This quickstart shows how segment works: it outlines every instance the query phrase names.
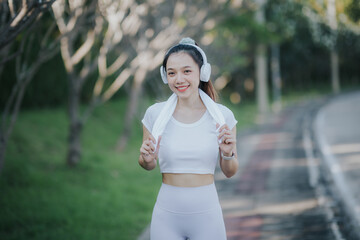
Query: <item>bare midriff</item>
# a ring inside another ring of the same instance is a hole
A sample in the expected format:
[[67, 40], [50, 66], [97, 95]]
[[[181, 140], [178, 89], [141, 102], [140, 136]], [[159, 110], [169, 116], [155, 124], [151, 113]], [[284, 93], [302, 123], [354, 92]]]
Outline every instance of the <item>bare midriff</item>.
[[174, 186], [181, 187], [196, 187], [208, 185], [213, 183], [214, 182], [214, 178], [213, 174], [198, 174], [178, 173], [163, 173], [162, 175], [163, 183]]

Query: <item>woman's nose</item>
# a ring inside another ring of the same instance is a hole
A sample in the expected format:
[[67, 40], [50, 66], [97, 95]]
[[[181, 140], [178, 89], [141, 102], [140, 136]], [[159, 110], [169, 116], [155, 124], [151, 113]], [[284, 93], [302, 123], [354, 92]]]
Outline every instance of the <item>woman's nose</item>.
[[179, 72], [176, 76], [176, 83], [180, 83], [184, 82], [184, 79], [182, 74], [180, 73]]

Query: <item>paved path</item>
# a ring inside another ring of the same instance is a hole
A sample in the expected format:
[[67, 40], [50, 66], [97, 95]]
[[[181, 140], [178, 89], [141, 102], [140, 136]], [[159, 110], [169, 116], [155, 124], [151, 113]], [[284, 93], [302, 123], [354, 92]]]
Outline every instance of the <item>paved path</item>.
[[348, 218], [346, 222], [350, 230], [348, 238], [356, 239], [360, 239], [360, 146], [360, 92], [355, 92], [350, 94], [342, 95], [333, 99], [320, 110], [314, 122], [315, 136], [323, 161], [324, 171], [333, 183], [333, 194], [342, 204]]
[[298, 239], [331, 240], [335, 239], [327, 214], [327, 209], [319, 202], [316, 192], [309, 182], [309, 172], [307, 156], [303, 144], [304, 122], [307, 116], [318, 103], [311, 102], [307, 104], [299, 105], [287, 109], [267, 124], [247, 133], [240, 134], [238, 142], [240, 158], [242, 165], [238, 174], [233, 179], [222, 179], [220, 172], [217, 176], [217, 185], [224, 214], [225, 222], [227, 229], [228, 240], [259, 240], [266, 239], [283, 240]]

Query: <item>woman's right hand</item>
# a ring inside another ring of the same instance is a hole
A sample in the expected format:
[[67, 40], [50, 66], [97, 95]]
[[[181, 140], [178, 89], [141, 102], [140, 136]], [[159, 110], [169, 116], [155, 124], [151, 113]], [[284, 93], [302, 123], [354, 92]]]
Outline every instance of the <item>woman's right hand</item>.
[[149, 135], [148, 139], [144, 140], [142, 145], [140, 149], [140, 152], [143, 159], [145, 163], [150, 163], [157, 159], [158, 157], [159, 148], [161, 139], [161, 136], [159, 136], [156, 148], [154, 147], [156, 141], [152, 135]]

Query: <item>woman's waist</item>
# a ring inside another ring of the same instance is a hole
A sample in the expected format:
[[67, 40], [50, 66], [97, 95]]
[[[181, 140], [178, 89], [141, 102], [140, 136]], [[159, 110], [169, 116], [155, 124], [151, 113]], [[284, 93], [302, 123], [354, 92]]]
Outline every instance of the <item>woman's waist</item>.
[[162, 173], [162, 179], [163, 183], [174, 186], [181, 187], [197, 187], [209, 185], [213, 183], [214, 183], [214, 175], [212, 174], [204, 174], [184, 173]]
[[164, 210], [175, 213], [197, 213], [206, 212], [220, 207], [219, 201], [215, 185], [214, 183], [207, 185], [196, 187], [181, 187], [170, 185], [163, 183], [160, 189], [156, 202], [156, 206]]

